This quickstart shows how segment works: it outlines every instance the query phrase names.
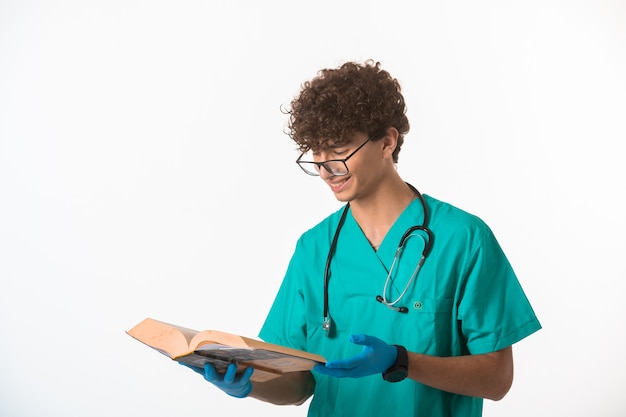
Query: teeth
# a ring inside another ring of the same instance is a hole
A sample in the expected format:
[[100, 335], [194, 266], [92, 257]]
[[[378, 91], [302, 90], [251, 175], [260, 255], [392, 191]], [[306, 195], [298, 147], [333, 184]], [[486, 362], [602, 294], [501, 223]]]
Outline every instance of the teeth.
[[347, 181], [347, 177], [346, 179], [343, 179], [339, 181], [332, 183], [329, 185], [336, 187], [336, 186], [340, 186], [341, 185]]

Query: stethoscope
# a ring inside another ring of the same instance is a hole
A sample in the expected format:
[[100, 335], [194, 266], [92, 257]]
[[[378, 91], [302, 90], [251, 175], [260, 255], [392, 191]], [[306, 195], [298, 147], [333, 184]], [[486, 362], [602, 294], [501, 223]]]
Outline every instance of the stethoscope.
[[[403, 306], [396, 306], [404, 296], [417, 276], [426, 258], [432, 249], [434, 238], [432, 231], [428, 228], [429, 214], [427, 206], [424, 198], [418, 190], [410, 184], [406, 183], [419, 199], [423, 209], [423, 224], [410, 227], [403, 235], [400, 240], [383, 288], [383, 295], [377, 295], [376, 300], [385, 305], [391, 309], [401, 313], [408, 313], [408, 308]], [[395, 265], [406, 241], [412, 236], [421, 236], [424, 240], [424, 249], [422, 250], [421, 257], [409, 280], [401, 294], [393, 301], [387, 299], [388, 288]], [[324, 273], [324, 318], [322, 327], [328, 337], [332, 328], [328, 304], [328, 287], [330, 276], [330, 265], [335, 252], [339, 234], [344, 223], [350, 205], [347, 203], [342, 213], [331, 243], [326, 262]], [[414, 233], [420, 231], [425, 233]]]

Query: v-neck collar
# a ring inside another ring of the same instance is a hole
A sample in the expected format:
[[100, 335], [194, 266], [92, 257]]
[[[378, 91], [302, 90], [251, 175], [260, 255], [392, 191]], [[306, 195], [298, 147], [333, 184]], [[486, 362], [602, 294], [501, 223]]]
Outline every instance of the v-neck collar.
[[423, 207], [419, 199], [415, 198], [401, 213], [388, 231], [380, 245], [378, 250], [374, 250], [354, 217], [353, 217], [351, 208], [347, 215], [346, 220], [341, 233], [353, 240], [351, 244], [358, 253], [372, 253], [379, 261], [379, 265], [388, 273], [392, 263], [401, 238], [407, 229], [413, 226], [422, 224], [424, 217]]

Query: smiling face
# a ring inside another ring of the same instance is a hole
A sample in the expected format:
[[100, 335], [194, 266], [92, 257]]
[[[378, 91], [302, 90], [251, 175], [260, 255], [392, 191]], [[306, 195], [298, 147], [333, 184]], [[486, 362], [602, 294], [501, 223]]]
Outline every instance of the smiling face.
[[397, 138], [397, 131], [391, 127], [383, 138], [375, 139], [370, 138], [364, 133], [355, 133], [349, 136], [348, 140], [336, 146], [331, 142], [324, 149], [312, 154], [313, 161], [317, 163], [336, 160], [343, 160], [349, 171], [344, 175], [335, 175], [323, 166], [319, 167], [319, 174], [322, 180], [327, 183], [337, 200], [344, 202], [365, 199], [374, 194], [377, 187], [387, 178], [388, 174], [396, 171], [392, 156]]

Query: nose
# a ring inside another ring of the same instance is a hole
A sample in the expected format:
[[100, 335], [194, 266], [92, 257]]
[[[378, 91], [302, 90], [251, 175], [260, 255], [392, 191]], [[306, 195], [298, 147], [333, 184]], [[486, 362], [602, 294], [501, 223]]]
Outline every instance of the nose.
[[319, 169], [319, 172], [320, 178], [324, 179], [324, 180], [335, 176], [330, 172], [323, 166], [322, 165]]

